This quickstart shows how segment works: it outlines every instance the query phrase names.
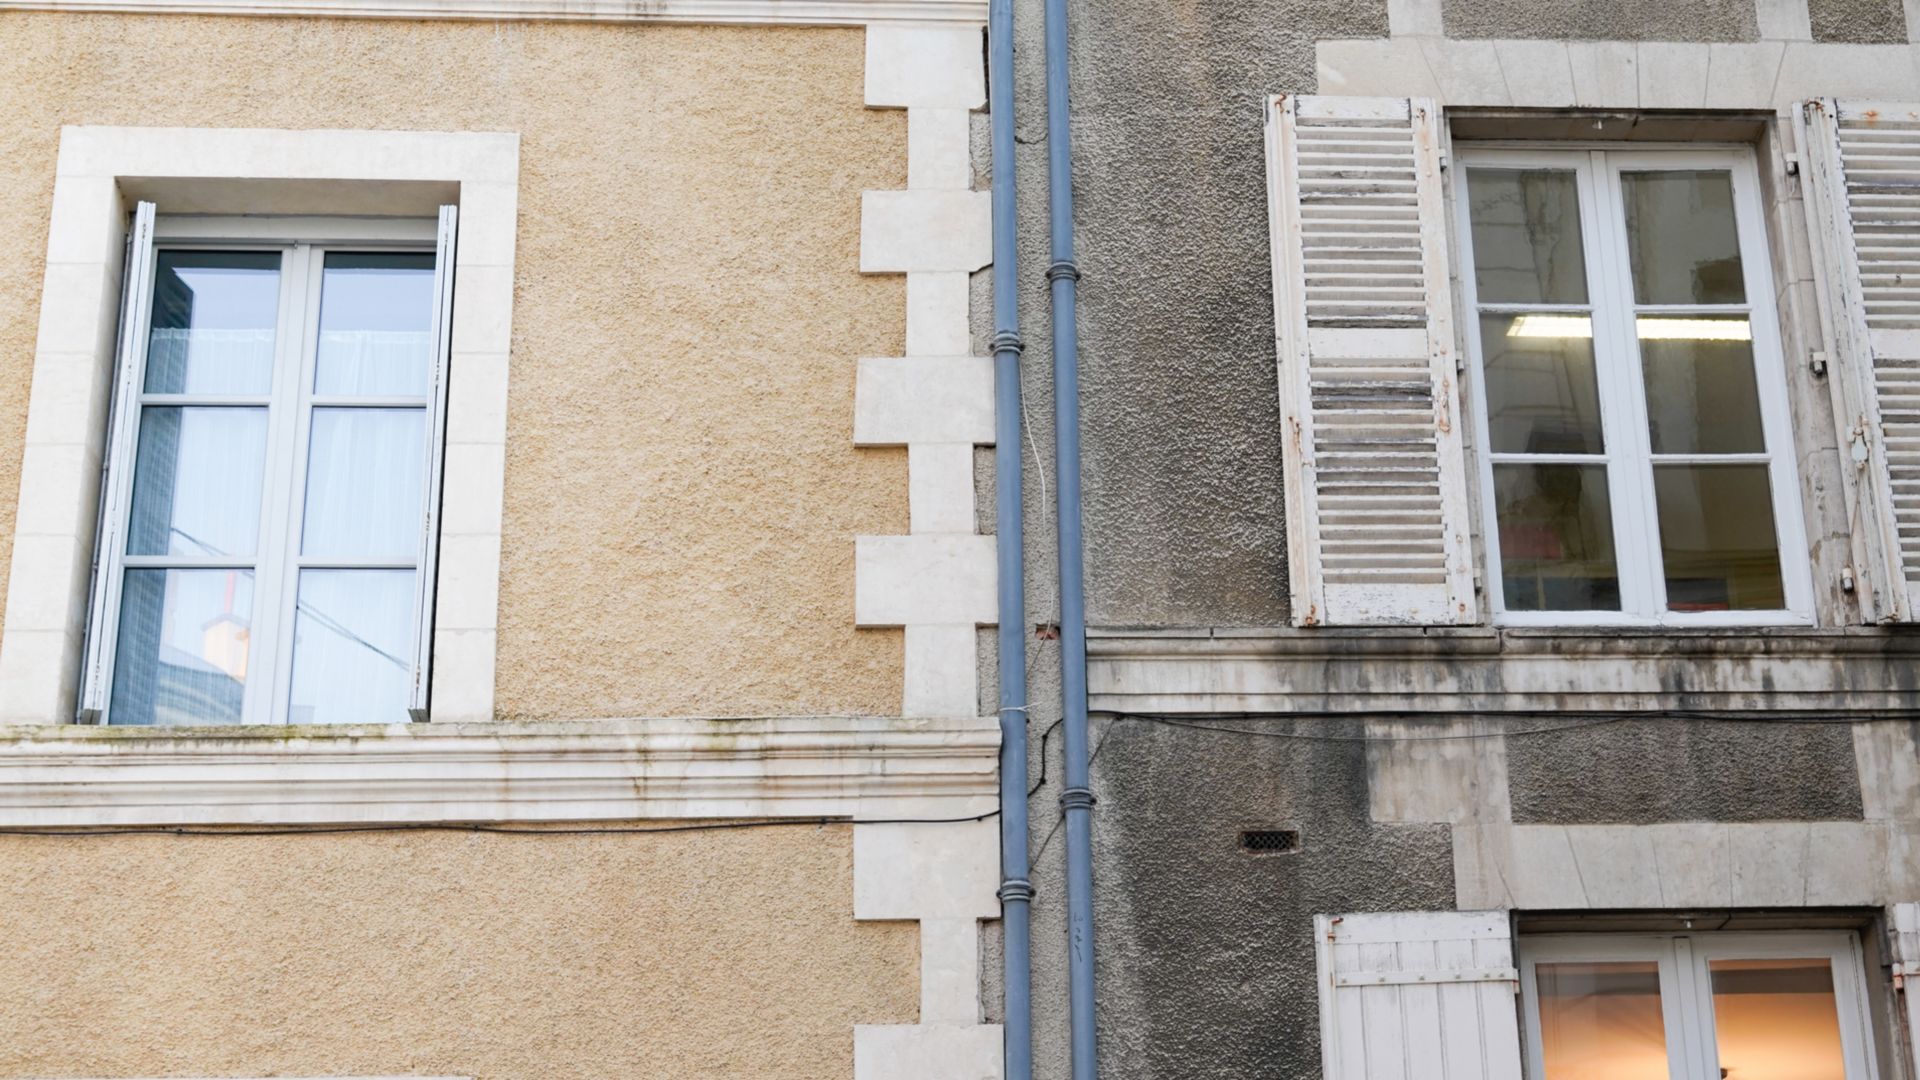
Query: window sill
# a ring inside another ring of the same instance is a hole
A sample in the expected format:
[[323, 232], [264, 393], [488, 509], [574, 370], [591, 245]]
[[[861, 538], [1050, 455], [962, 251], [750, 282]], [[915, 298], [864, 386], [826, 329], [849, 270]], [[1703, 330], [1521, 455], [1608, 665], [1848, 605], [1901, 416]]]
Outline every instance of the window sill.
[[695, 818], [837, 817], [852, 820], [967, 816], [995, 806], [998, 726], [994, 718], [924, 719], [822, 717], [727, 720], [683, 719], [317, 727], [147, 728], [69, 726], [0, 728], [0, 828], [45, 828], [114, 826], [513, 822]]
[[1702, 629], [1593, 627], [1561, 628], [1474, 627], [1437, 629], [1169, 628], [1091, 629], [1088, 642], [1090, 703], [1095, 710], [1177, 714], [1232, 713], [1316, 714], [1545, 712], [1804, 711], [1865, 717], [1920, 709], [1920, 634], [1874, 628], [1755, 627]]

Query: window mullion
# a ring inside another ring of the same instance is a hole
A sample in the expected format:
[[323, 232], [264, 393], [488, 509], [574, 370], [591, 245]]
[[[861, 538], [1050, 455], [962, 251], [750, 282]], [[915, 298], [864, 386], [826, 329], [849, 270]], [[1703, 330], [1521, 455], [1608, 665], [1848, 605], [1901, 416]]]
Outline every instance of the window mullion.
[[278, 659], [282, 639], [291, 631], [279, 613], [287, 569], [287, 541], [300, 478], [295, 449], [304, 329], [309, 316], [311, 284], [309, 248], [303, 244], [284, 249], [284, 286], [277, 334], [269, 425], [267, 496], [258, 549], [255, 606], [246, 713], [248, 723], [268, 724], [282, 722]]
[[1691, 937], [1681, 935], [1672, 939], [1670, 959], [1674, 980], [1674, 992], [1666, 1011], [1669, 1021], [1669, 1069], [1672, 1080], [1718, 1080], [1717, 1051], [1714, 1036], [1710, 983], [1705, 970], [1705, 959], [1697, 954]]
[[1658, 542], [1658, 523], [1654, 506], [1644, 388], [1637, 342], [1636, 314], [1626, 233], [1625, 213], [1617, 171], [1604, 151], [1593, 151], [1592, 157], [1600, 220], [1596, 227], [1605, 268], [1599, 279], [1607, 293], [1606, 346], [1602, 377], [1612, 409], [1605, 428], [1614, 466], [1609, 473], [1617, 489], [1615, 521], [1622, 568], [1623, 607], [1642, 618], [1658, 618], [1665, 610], [1664, 585]]

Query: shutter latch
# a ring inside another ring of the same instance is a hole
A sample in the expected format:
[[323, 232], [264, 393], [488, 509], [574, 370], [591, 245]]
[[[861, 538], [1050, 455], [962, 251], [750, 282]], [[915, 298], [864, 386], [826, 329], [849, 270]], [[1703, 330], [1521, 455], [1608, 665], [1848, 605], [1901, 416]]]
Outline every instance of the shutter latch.
[[1826, 377], [1828, 370], [1828, 354], [1823, 350], [1812, 350], [1809, 356], [1809, 366], [1813, 375], [1817, 377]]

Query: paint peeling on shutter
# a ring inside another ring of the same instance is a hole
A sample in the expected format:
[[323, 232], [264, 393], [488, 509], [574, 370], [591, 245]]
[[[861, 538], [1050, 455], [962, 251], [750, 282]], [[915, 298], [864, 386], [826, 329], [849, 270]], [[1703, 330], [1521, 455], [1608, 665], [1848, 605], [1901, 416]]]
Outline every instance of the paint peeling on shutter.
[[1516, 971], [1508, 916], [1503, 912], [1401, 912], [1317, 916], [1315, 927], [1324, 1080], [1521, 1080]]
[[1459, 624], [1476, 621], [1463, 453], [1460, 435], [1438, 111], [1429, 100], [1283, 96], [1273, 99], [1268, 124], [1269, 184], [1291, 584], [1295, 625]]
[[1820, 262], [1822, 322], [1828, 349], [1837, 428], [1842, 442], [1858, 597], [1866, 621], [1915, 621], [1920, 610], [1920, 106], [1822, 100], [1805, 103], [1801, 110], [1808, 165], [1805, 189], [1813, 245]]
[[1902, 902], [1891, 905], [1890, 913], [1892, 925], [1891, 946], [1894, 979], [1900, 998], [1900, 1011], [1906, 1027], [1904, 1043], [1910, 1076], [1920, 1077], [1920, 902]]

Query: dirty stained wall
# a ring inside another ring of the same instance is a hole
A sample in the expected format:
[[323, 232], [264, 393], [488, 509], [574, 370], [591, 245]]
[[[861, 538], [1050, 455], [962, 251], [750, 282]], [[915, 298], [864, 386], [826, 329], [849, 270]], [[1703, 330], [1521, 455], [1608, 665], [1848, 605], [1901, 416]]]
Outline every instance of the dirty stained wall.
[[[1289, 617], [1261, 103], [1271, 93], [1316, 91], [1315, 42], [1389, 35], [1387, 0], [1266, 0], [1234, 9], [1069, 0], [1084, 452], [1087, 610], [1094, 626], [1138, 628], [1283, 627]], [[1093, 721], [1095, 928], [1101, 1075], [1114, 1079], [1319, 1077], [1320, 1053], [1310, 925], [1316, 912], [1445, 909], [1455, 905], [1454, 840], [1440, 818], [1386, 820], [1395, 780], [1369, 764], [1366, 721], [1395, 720], [1415, 735], [1456, 738], [1466, 725], [1498, 718], [1245, 716], [1220, 721], [1251, 736], [1098, 716]], [[1475, 810], [1522, 823], [1861, 822], [1866, 802], [1849, 725], [1818, 716], [1735, 728], [1674, 716], [1460, 749], [1510, 790]], [[1024, 393], [1041, 461], [1027, 471], [1028, 622], [1055, 619], [1050, 327], [1045, 303], [1047, 144], [1038, 5], [1017, 6]], [[1394, 7], [1434, 15], [1451, 38], [1753, 41], [1764, 11], [1753, 1], [1418, 0]], [[1068, 1076], [1064, 848], [1059, 821], [1058, 651], [1038, 636], [1030, 651], [1032, 813], [1037, 1077]], [[1897, 0], [1811, 0], [1809, 32], [1818, 41], [1905, 38]], [[1298, 854], [1255, 856], [1238, 850], [1240, 829], [1298, 828]], [[977, 308], [976, 334], [992, 328]]]
[[920, 989], [915, 924], [852, 920], [852, 828], [839, 826], [646, 835], [495, 835], [417, 831], [318, 837], [0, 837], [0, 1017], [0, 1077], [450, 1075], [485, 1080], [602, 1080], [613, 1077], [851, 1080], [855, 1023], [913, 1023]]
[[501, 719], [677, 714], [897, 713], [901, 694], [900, 633], [852, 628], [853, 536], [907, 532], [905, 453], [850, 445], [855, 359], [903, 350], [904, 279], [857, 273], [860, 191], [905, 186], [905, 112], [864, 109], [861, 29], [107, 16], [5, 12], [0, 21], [0, 233], [16, 238], [14, 257], [0, 262], [0, 565], [8, 558], [59, 129], [61, 124], [510, 131], [521, 133], [521, 188], [507, 447], [496, 704]]

